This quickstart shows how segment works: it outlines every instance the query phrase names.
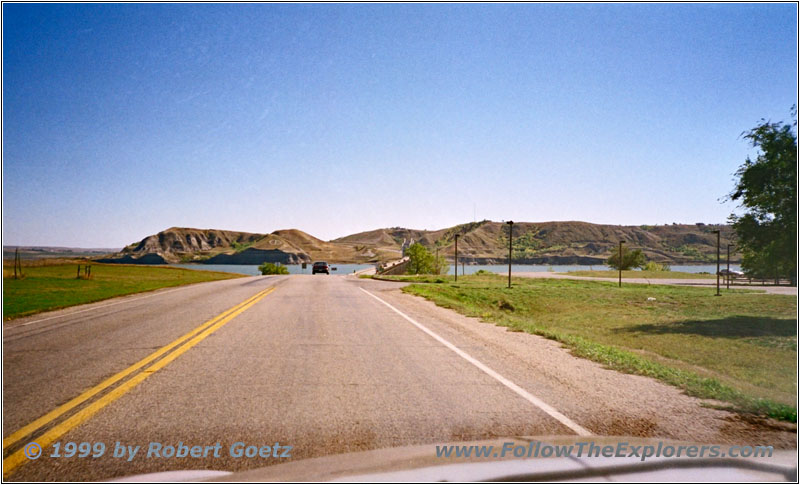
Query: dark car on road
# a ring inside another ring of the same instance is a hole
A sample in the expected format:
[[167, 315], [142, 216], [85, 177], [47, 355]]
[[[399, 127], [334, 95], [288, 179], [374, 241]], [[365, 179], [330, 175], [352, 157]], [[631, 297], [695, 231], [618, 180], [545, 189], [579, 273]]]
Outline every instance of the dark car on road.
[[329, 275], [330, 273], [330, 267], [328, 263], [326, 262], [314, 262], [312, 268], [312, 275], [318, 273], [324, 273]]

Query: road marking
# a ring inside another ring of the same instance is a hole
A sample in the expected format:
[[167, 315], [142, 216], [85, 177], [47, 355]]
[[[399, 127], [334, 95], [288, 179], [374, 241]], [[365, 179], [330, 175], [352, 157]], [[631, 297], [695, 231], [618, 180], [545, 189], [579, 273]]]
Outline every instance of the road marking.
[[[22, 428], [3, 440], [4, 449], [100, 392], [130, 374], [151, 362], [188, 339], [185, 343], [160, 360], [104, 396], [53, 428], [35, 440], [44, 448], [48, 446], [62, 435], [85, 421], [98, 411], [124, 394], [129, 390], [229, 322], [273, 291], [274, 287], [262, 291], [201, 325], [128, 368], [115, 375], [70, 401]], [[3, 460], [4, 477], [26, 459], [22, 448]]]
[[197, 334], [255, 298], [259, 296], [259, 293], [206, 322], [149, 355], [138, 362], [110, 377], [76, 397], [27, 425], [3, 439], [3, 450], [34, 431], [38, 429], [92, 397], [122, 379], [161, 356], [187, 339]]
[[549, 405], [471, 356], [440, 336], [402, 312], [387, 302], [363, 288], [358, 288], [362, 291], [385, 305], [408, 321], [463, 358], [528, 401], [533, 404], [552, 417], [557, 420], [580, 436], [592, 436], [593, 434], [570, 419]]

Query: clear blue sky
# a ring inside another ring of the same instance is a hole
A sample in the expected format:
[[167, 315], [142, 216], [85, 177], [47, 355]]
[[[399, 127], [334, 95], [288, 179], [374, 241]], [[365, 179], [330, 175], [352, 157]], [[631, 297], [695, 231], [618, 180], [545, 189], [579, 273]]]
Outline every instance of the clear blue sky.
[[379, 227], [441, 228], [478, 219], [533, 221], [570, 220], [618, 224], [724, 222], [735, 206], [719, 202], [732, 189], [734, 172], [752, 150], [739, 136], [762, 119], [790, 121], [790, 107], [797, 102], [797, 7], [793, 4], [429, 4], [227, 5], [87, 4], [43, 5], [3, 4], [3, 244], [119, 247], [174, 225], [265, 232], [296, 227], [325, 240]]

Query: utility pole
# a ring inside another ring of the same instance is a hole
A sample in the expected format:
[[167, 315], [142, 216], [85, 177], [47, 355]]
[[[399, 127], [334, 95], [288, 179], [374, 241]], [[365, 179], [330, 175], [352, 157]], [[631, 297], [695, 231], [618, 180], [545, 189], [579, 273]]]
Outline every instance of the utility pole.
[[622, 271], [623, 263], [622, 264], [623, 256], [623, 245], [625, 242], [624, 240], [620, 240], [619, 243], [618, 267], [619, 271], [619, 287], [621, 288], [622, 275]]
[[715, 296], [721, 296], [720, 289], [720, 234], [720, 230], [713, 230], [717, 235], [717, 272], [716, 270], [717, 278], [717, 291]]
[[457, 233], [455, 236], [455, 280], [457, 283], [458, 263], [458, 249], [457, 244], [459, 235]]
[[437, 276], [440, 272], [439, 257], [439, 247], [437, 244], [436, 249], [436, 255], [435, 264], [436, 272]]
[[508, 269], [508, 288], [511, 288], [511, 274], [512, 254], [512, 250], [513, 228], [513, 221], [506, 221], [509, 226], [509, 246]]

